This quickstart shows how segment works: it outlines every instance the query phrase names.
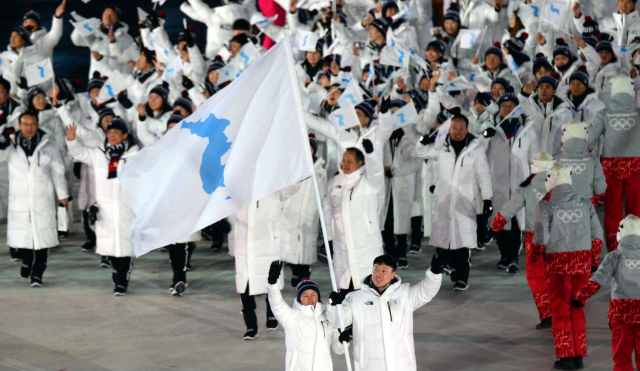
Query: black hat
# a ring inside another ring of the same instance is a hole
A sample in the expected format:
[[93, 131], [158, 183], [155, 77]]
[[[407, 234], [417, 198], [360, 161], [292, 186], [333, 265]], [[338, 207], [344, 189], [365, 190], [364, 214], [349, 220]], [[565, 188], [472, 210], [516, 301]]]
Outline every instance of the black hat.
[[394, 0], [388, 0], [384, 2], [382, 6], [381, 11], [382, 16], [386, 17], [386, 11], [389, 9], [395, 9], [399, 11], [399, 8], [397, 4]]
[[2, 85], [8, 93], [10, 91], [11, 87], [11, 85], [9, 81], [5, 79], [4, 79], [2, 75], [0, 75], [0, 85]]
[[39, 27], [41, 24], [41, 22], [39, 14], [33, 10], [29, 8], [23, 17], [23, 21], [28, 20], [26, 19], [31, 19], [37, 22]]
[[442, 110], [438, 115], [437, 118], [437, 123], [442, 124], [450, 118], [452, 118], [457, 115], [461, 115], [461, 111], [460, 107], [452, 107], [454, 108]]
[[112, 129], [116, 129], [121, 131], [123, 133], [128, 133], [128, 129], [126, 124], [123, 119], [117, 116], [108, 124], [107, 129], [107, 131]]
[[615, 55], [613, 50], [612, 43], [613, 38], [608, 34], [607, 33], [603, 33], [599, 35], [599, 40], [596, 46], [596, 51], [598, 52], [603, 51], [607, 51], [613, 55]]
[[503, 86], [505, 90], [506, 90], [511, 86], [509, 82], [505, 79], [501, 77], [498, 77], [492, 81], [491, 87], [492, 89], [494, 85], [499, 84]]
[[440, 53], [444, 55], [447, 49], [449, 41], [449, 37], [444, 37], [439, 39], [435, 39], [430, 42], [427, 47], [427, 51], [430, 48], [434, 48]]
[[428, 101], [428, 93], [420, 91], [421, 90], [412, 90], [408, 92], [407, 93], [415, 104], [416, 111], [419, 111], [423, 109], [426, 105]]
[[[377, 85], [381, 82], [380, 78], [382, 77], [382, 67], [379, 63], [374, 61], [373, 64], [373, 69], [375, 76], [374, 80], [373, 81], [373, 85]], [[369, 63], [367, 64], [366, 64], [362, 70], [363, 74], [365, 73], [363, 72], [370, 72], [371, 64]]]
[[114, 4], [110, 4], [106, 6], [103, 11], [107, 9], [110, 9], [114, 10], [117, 14], [119, 19], [121, 18], [122, 14], [120, 8], [116, 5]]
[[245, 19], [236, 19], [232, 26], [232, 30], [234, 31], [238, 30], [239, 31], [250, 31], [251, 29], [251, 24]]
[[60, 100], [73, 99], [74, 93], [75, 95], [75, 90], [69, 80], [65, 78], [57, 78], [56, 77], [55, 82], [58, 87], [59, 91], [59, 93], [57, 98]]
[[499, 42], [495, 42], [492, 46], [488, 48], [485, 54], [484, 58], [486, 59], [488, 55], [493, 54], [497, 56], [502, 62], [503, 60], [503, 52], [502, 50]]
[[535, 57], [533, 63], [533, 69], [534, 75], [540, 68], [544, 67], [549, 71], [553, 70], [551, 63], [548, 60], [546, 56], [542, 53], [538, 53]]
[[553, 89], [556, 90], [560, 79], [560, 76], [555, 72], [551, 72], [550, 74], [542, 76], [539, 80], [537, 86], [539, 88], [541, 84], [546, 83], [552, 86]]
[[225, 65], [224, 61], [223, 61], [221, 56], [217, 55], [212, 61], [207, 71], [207, 75], [212, 72], [224, 67]]
[[99, 118], [98, 122], [98, 126], [100, 126], [102, 121], [104, 117], [109, 116], [113, 116], [115, 119], [116, 115], [114, 111], [113, 110], [113, 109], [106, 107], [107, 108], [103, 108], [98, 111]]
[[514, 88], [510, 86], [506, 89], [508, 90], [500, 96], [497, 101], [496, 104], [500, 107], [502, 103], [508, 102], [512, 102], [516, 104], [517, 105], [519, 105], [519, 100], [517, 96], [514, 92]]
[[553, 51], [553, 55], [554, 59], [557, 55], [563, 55], [565, 56], [571, 60], [573, 57], [573, 55], [568, 45], [563, 38], [560, 38], [556, 39], [556, 45]]
[[234, 42], [238, 43], [242, 46], [243, 46], [249, 42], [249, 38], [246, 34], [242, 33], [244, 34], [239, 34], [233, 37], [230, 41], [230, 42]]
[[460, 11], [457, 3], [452, 2], [446, 12], [444, 17], [444, 21], [449, 20], [455, 21], [455, 22], [459, 24], [461, 23], [460, 16]]
[[194, 106], [193, 102], [189, 97], [189, 93], [185, 90], [184, 90], [179, 98], [176, 99], [173, 105], [173, 108], [180, 107], [185, 109], [189, 114], [193, 114], [193, 106]]
[[157, 85], [153, 88], [151, 90], [149, 94], [154, 93], [161, 97], [166, 105], [167, 103], [168, 105], [168, 96], [169, 94], [168, 87], [165, 81], [163, 84]]
[[324, 39], [319, 39], [316, 43], [316, 52], [321, 53], [319, 54], [324, 54], [324, 47], [325, 43]]
[[181, 42], [187, 42], [187, 44], [194, 41], [196, 37], [195, 29], [196, 28], [192, 25], [187, 28], [188, 29], [183, 29], [179, 34], [178, 40], [178, 44]]
[[169, 118], [167, 122], [167, 127], [172, 124], [176, 124], [182, 121], [185, 118], [178, 112], [173, 112], [173, 113]]
[[527, 39], [529, 35], [525, 32], [520, 35], [521, 36], [509, 38], [503, 45], [508, 50], [510, 54], [514, 54], [521, 55], [524, 53], [525, 44]]
[[375, 100], [366, 100], [362, 102], [355, 106], [355, 109], [357, 109], [361, 111], [371, 120], [373, 120], [375, 114], [375, 110], [377, 103]]
[[488, 107], [492, 102], [493, 104], [493, 97], [491, 93], [487, 92], [479, 92], [476, 96], [475, 101], [481, 104], [485, 107]]
[[572, 81], [576, 80], [582, 83], [585, 87], [589, 87], [589, 75], [587, 69], [585, 65], [581, 65], [573, 74], [572, 73], [569, 79], [569, 83], [573, 82]]
[[372, 26], [378, 30], [382, 35], [386, 36], [387, 31], [390, 26], [390, 22], [389, 18], [383, 17], [382, 18], [378, 18], [374, 20], [371, 24], [371, 26]]
[[93, 78], [88, 81], [87, 86], [87, 92], [89, 92], [94, 89], [101, 89], [105, 83], [105, 79], [101, 77], [99, 71], [98, 73], [97, 71], [93, 73]]
[[583, 33], [589, 33], [594, 32], [597, 34], [601, 33], [600, 32], [598, 23], [589, 16], [586, 16], [583, 25]]
[[27, 106], [32, 106], [33, 101], [36, 96], [40, 94], [45, 94], [45, 93], [42, 89], [37, 86], [32, 86], [27, 92]]
[[12, 30], [15, 31], [21, 37], [26, 44], [27, 45], [31, 45], [32, 43], [30, 39], [31, 34], [31, 30], [21, 25], [16, 27]]

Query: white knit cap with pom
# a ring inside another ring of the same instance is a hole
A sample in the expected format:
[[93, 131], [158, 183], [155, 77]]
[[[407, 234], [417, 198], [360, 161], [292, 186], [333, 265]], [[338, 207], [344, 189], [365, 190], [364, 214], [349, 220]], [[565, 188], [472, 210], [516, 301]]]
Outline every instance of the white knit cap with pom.
[[562, 143], [564, 143], [568, 140], [573, 138], [577, 138], [582, 139], [586, 141], [588, 138], [588, 124], [586, 123], [575, 121], [571, 121], [570, 123], [563, 125], [562, 138]]
[[635, 97], [635, 91], [634, 82], [632, 78], [627, 75], [623, 75], [621, 74], [611, 80], [611, 97], [613, 98], [618, 94], [625, 93], [631, 96], [631, 97]]
[[530, 168], [531, 168], [531, 173], [535, 174], [552, 169], [556, 163], [551, 155], [544, 152], [540, 152], [532, 161]]
[[632, 214], [630, 214], [622, 220], [620, 224], [619, 228], [617, 232], [617, 242], [621, 241], [623, 238], [629, 235], [640, 235], [640, 218]]
[[572, 184], [571, 170], [566, 168], [555, 166], [554, 169], [548, 171], [547, 176], [545, 183], [545, 187], [547, 190], [549, 192], [557, 186], [563, 184]]

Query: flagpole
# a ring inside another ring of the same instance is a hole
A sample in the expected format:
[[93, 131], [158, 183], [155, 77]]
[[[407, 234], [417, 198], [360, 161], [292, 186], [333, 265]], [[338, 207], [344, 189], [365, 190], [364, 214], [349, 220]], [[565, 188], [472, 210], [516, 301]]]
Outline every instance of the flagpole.
[[[318, 210], [325, 248], [329, 249], [329, 244], [326, 231], [326, 227], [323, 213], [319, 190], [315, 172], [314, 170], [311, 178], [313, 182]], [[287, 65], [293, 81], [297, 81], [296, 75], [293, 66], [293, 55], [288, 34], [285, 33], [285, 48], [288, 61]], [[297, 107], [297, 112], [300, 124], [304, 132], [308, 131], [304, 124], [304, 117], [301, 111], [302, 104], [297, 87], [294, 94]], [[330, 251], [327, 251], [327, 257], [331, 282], [333, 291], [338, 291], [333, 266], [333, 262]], [[342, 342], [348, 371], [352, 371], [349, 352], [348, 342]], [[344, 322], [340, 303], [336, 309], [340, 330], [344, 332]], [[310, 150], [303, 155], [308, 159], [312, 169], [314, 168], [313, 160], [310, 155]]]
[[487, 31], [488, 27], [489, 26], [485, 26], [483, 31], [482, 34], [477, 50], [475, 54], [477, 57], [481, 49], [483, 41], [484, 41], [485, 35]]

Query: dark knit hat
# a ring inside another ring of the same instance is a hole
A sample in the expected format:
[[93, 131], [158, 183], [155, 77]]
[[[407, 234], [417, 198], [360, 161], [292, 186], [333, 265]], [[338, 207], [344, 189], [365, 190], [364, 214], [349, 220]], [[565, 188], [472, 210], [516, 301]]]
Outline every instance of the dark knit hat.
[[499, 42], [495, 42], [491, 47], [489, 47], [485, 53], [484, 58], [486, 59], [488, 55], [493, 54], [497, 56], [502, 62], [503, 60], [503, 52], [502, 50]]
[[517, 96], [514, 91], [513, 87], [509, 86], [507, 89], [507, 91], [500, 96], [497, 101], [496, 104], [500, 107], [502, 103], [508, 102], [512, 102], [516, 104], [517, 105], [519, 105], [519, 100]]
[[382, 35], [386, 36], [387, 31], [390, 26], [390, 23], [389, 18], [383, 17], [382, 18], [378, 18], [374, 20], [371, 24], [371, 26], [376, 28]]
[[188, 29], [184, 29], [179, 33], [178, 40], [178, 44], [183, 41], [188, 43], [192, 40], [195, 40], [196, 36], [195, 29], [196, 28], [192, 25], [187, 28]]
[[[375, 76], [374, 80], [373, 81], [373, 85], [377, 85], [381, 83], [382, 71], [382, 67], [379, 63], [374, 61], [373, 64], [373, 69]], [[366, 64], [362, 70], [363, 74], [365, 73], [363, 72], [370, 72], [370, 70], [371, 66], [370, 63]]]
[[24, 15], [23, 18], [23, 22], [28, 19], [29, 19], [33, 20], [37, 22], [39, 26], [41, 25], [41, 21], [40, 17], [38, 13], [31, 9], [27, 9], [27, 11]]
[[408, 103], [404, 102], [406, 101], [400, 100], [392, 100], [390, 103], [390, 108], [401, 108]]
[[20, 26], [16, 26], [13, 30], [14, 31], [21, 37], [26, 44], [27, 45], [31, 45], [32, 43], [30, 39], [31, 34], [31, 30], [21, 25]]
[[232, 26], [232, 30], [234, 31], [238, 30], [239, 31], [250, 31], [251, 29], [251, 24], [245, 19], [240, 18], [242, 19], [239, 19], [235, 20]]
[[156, 94], [162, 98], [165, 104], [168, 104], [168, 97], [169, 93], [167, 85], [165, 81], [162, 85], [157, 85], [153, 88], [151, 90], [149, 94], [155, 93]]
[[506, 90], [511, 86], [509, 82], [505, 79], [501, 77], [497, 77], [499, 78], [494, 79], [491, 85], [491, 87], [492, 89], [494, 85], [498, 84], [502, 85], [505, 90]]
[[303, 293], [307, 290], [312, 290], [316, 292], [318, 296], [318, 300], [322, 299], [321, 298], [321, 295], [320, 290], [316, 283], [315, 282], [308, 279], [304, 279], [300, 282], [299, 282], [296, 288], [296, 299], [300, 304], [300, 298], [302, 294]]
[[524, 53], [525, 43], [529, 36], [526, 32], [521, 34], [521, 35], [517, 37], [513, 37], [507, 40], [503, 45], [508, 50], [510, 54], [514, 54], [521, 55]]
[[128, 129], [126, 124], [124, 120], [117, 116], [108, 124], [107, 129], [107, 131], [112, 129], [116, 129], [121, 131], [123, 133], [128, 133]]
[[598, 23], [589, 16], [586, 16], [583, 25], [583, 33], [587, 33], [596, 32], [598, 35], [600, 32]]
[[61, 101], [69, 99], [73, 99], [75, 91], [71, 83], [68, 79], [64, 78], [56, 78], [54, 83], [58, 86], [59, 92], [57, 98]]
[[224, 67], [225, 65], [224, 61], [223, 61], [221, 56], [217, 55], [212, 61], [207, 71], [207, 75], [212, 72]]
[[235, 36], [234, 35], [230, 41], [231, 42], [236, 42], [243, 46], [249, 42], [249, 38], [246, 34], [242, 33], [244, 34], [239, 34]]
[[91, 92], [91, 90], [96, 89], [101, 89], [105, 83], [105, 79], [101, 77], [99, 72], [95, 71], [93, 75], [92, 79], [89, 80], [87, 84], [87, 92]]
[[556, 39], [556, 45], [553, 51], [553, 55], [554, 59], [557, 55], [563, 55], [565, 56], [571, 60], [573, 57], [573, 55], [568, 45], [563, 38], [560, 38]]
[[444, 17], [444, 21], [449, 20], [455, 21], [455, 22], [459, 24], [461, 23], [460, 16], [460, 11], [457, 3], [453, 2], [452, 2], [446, 12]]
[[411, 98], [415, 105], [416, 111], [421, 111], [426, 105], [428, 101], [428, 94], [427, 92], [423, 92], [419, 90], [412, 90], [406, 93], [411, 97]]
[[167, 122], [167, 127], [172, 124], [176, 124], [182, 121], [185, 118], [178, 112], [173, 112], [173, 113], [170, 117]]
[[173, 109], [177, 108], [175, 107], [180, 107], [185, 109], [189, 114], [193, 113], [194, 102], [190, 99], [188, 92], [184, 90], [179, 98], [176, 99], [173, 105]]
[[437, 123], [442, 124], [450, 118], [455, 117], [453, 116], [461, 114], [461, 110], [460, 107], [452, 107], [454, 108], [442, 110], [438, 115], [437, 118]]
[[11, 86], [10, 82], [2, 77], [2, 75], [0, 75], [0, 85], [2, 85], [8, 93], [10, 91], [11, 87]]
[[316, 43], [316, 52], [321, 53], [319, 54], [324, 54], [324, 47], [325, 43], [324, 39], [319, 39]]
[[314, 154], [317, 154], [318, 142], [314, 133], [309, 133], [308, 138], [309, 136], [309, 142], [310, 146], [313, 150]]
[[99, 127], [104, 117], [109, 116], [113, 116], [115, 119], [116, 115], [114, 111], [113, 110], [113, 109], [106, 107], [107, 108], [100, 109], [98, 112], [99, 118], [98, 123], [98, 125]]
[[439, 39], [435, 39], [430, 42], [427, 47], [427, 51], [430, 48], [434, 48], [440, 53], [444, 55], [448, 47], [449, 38], [448, 37], [444, 37]]
[[111, 9], [115, 11], [119, 19], [121, 18], [122, 14], [120, 8], [116, 5], [114, 4], [110, 4], [106, 6], [103, 11], [104, 13], [104, 10]]
[[487, 92], [480, 92], [476, 95], [475, 102], [481, 103], [484, 107], [488, 107], [492, 102], [493, 104], [493, 97], [491, 93]]
[[582, 83], [585, 87], [589, 87], [589, 75], [587, 69], [585, 65], [581, 65], [573, 74], [572, 73], [569, 79], [569, 83], [573, 82], [572, 81], [576, 80]]
[[542, 76], [539, 80], [537, 86], [539, 88], [541, 84], [546, 83], [552, 86], [553, 89], [556, 90], [560, 79], [560, 76], [555, 72], [551, 72], [550, 74]]
[[386, 17], [386, 11], [389, 9], [395, 9], [399, 11], [399, 8], [397, 4], [394, 0], [388, 0], [384, 2], [381, 9], [381, 14]]
[[613, 38], [608, 34], [607, 33], [603, 33], [599, 35], [599, 40], [596, 46], [596, 51], [598, 52], [603, 51], [607, 51], [613, 55], [615, 55], [613, 50], [612, 43]]
[[356, 105], [355, 108], [361, 111], [371, 120], [373, 120], [375, 114], [375, 110], [377, 103], [375, 100], [366, 100]]
[[553, 68], [551, 64], [547, 58], [543, 53], [537, 53], [533, 62], [533, 73], [535, 74], [539, 69], [543, 67], [547, 69], [549, 71], [553, 70]]
[[30, 88], [27, 92], [27, 106], [32, 106], [33, 101], [36, 96], [40, 94], [45, 94], [45, 93], [42, 89], [37, 86], [35, 86]]

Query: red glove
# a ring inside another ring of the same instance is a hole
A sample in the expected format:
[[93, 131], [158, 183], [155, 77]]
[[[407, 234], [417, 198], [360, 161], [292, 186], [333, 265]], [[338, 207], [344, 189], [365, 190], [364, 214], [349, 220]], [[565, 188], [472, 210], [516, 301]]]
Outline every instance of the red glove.
[[492, 229], [495, 232], [500, 232], [504, 230], [504, 227], [507, 223], [506, 219], [504, 218], [500, 212], [499, 212], [493, 220]]
[[531, 244], [531, 248], [529, 251], [530, 255], [530, 259], [533, 261], [537, 261], [537, 259], [541, 256], [544, 251], [546, 247], [545, 245], [539, 245], [532, 243]]
[[575, 299], [582, 303], [583, 303], [594, 294], [601, 288], [601, 285], [594, 281], [589, 280], [580, 288], [577, 294]]
[[597, 269], [599, 263], [603, 241], [597, 238], [592, 241], [592, 265], [591, 263], [592, 268]]

